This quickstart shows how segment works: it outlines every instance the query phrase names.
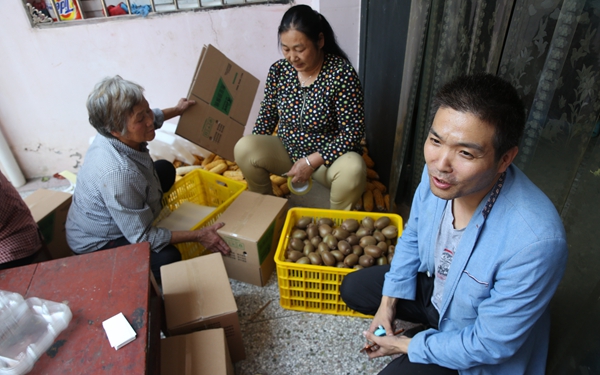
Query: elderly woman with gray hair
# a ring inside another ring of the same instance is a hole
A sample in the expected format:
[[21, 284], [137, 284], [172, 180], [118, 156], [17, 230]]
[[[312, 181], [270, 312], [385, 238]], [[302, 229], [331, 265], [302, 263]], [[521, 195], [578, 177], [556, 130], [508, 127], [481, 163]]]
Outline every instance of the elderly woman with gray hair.
[[101, 80], [89, 96], [87, 102], [90, 123], [98, 132], [85, 157], [84, 164], [78, 173], [77, 184], [66, 222], [67, 243], [75, 253], [80, 254], [122, 246], [132, 243], [149, 242], [151, 249], [151, 269], [156, 279], [160, 281], [160, 266], [181, 260], [180, 252], [172, 245], [184, 242], [199, 242], [213, 252], [229, 253], [230, 249], [215, 231], [224, 225], [220, 223], [194, 231], [172, 231], [152, 225], [162, 208], [162, 196], [175, 182], [175, 171], [173, 166], [165, 160], [153, 162], [147, 148], [147, 143], [155, 138], [155, 129], [160, 128], [165, 120], [180, 115], [195, 102], [181, 98], [175, 107], [164, 109], [151, 109], [143, 94], [143, 88], [137, 84], [123, 79], [119, 75]]

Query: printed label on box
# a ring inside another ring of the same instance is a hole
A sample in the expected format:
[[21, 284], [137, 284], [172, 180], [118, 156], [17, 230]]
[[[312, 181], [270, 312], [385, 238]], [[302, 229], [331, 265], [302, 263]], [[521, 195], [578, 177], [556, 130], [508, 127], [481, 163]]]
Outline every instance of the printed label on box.
[[211, 105], [223, 113], [229, 115], [233, 102], [233, 98], [222, 79], [220, 77], [211, 102]]

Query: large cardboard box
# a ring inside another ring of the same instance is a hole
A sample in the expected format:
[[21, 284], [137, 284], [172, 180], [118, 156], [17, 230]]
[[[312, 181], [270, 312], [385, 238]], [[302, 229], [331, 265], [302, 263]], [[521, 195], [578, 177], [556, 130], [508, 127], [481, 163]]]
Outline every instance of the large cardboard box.
[[179, 335], [212, 328], [223, 328], [225, 333], [231, 358], [233, 362], [245, 359], [245, 354], [237, 312], [237, 307], [225, 268], [221, 254], [216, 253], [170, 264], [160, 267], [164, 300], [167, 330], [170, 335]]
[[275, 267], [274, 256], [284, 223], [288, 207], [287, 199], [247, 191], [243, 191], [218, 219], [220, 222], [224, 222], [225, 226], [218, 230], [219, 235], [226, 241], [231, 249], [230, 255], [223, 258], [228, 276], [237, 280], [260, 286], [264, 286], [268, 281]]
[[53, 259], [71, 256], [72, 252], [66, 241], [66, 234], [65, 225], [69, 208], [72, 200], [72, 195], [64, 192], [44, 189], [39, 189], [23, 199], [30, 210], [32, 215], [44, 237], [46, 244]]
[[233, 150], [236, 143], [243, 135], [250, 111], [252, 107], [260, 81], [229, 59], [212, 45], [208, 45], [203, 48], [188, 95], [188, 99], [194, 99], [197, 104], [191, 107], [180, 117], [177, 128], [176, 133], [192, 142], [229, 160], [234, 161]]
[[161, 340], [161, 375], [183, 374], [190, 375], [234, 375], [234, 368], [232, 364], [226, 340], [224, 329], [220, 328], [215, 328], [184, 335], [174, 336]]

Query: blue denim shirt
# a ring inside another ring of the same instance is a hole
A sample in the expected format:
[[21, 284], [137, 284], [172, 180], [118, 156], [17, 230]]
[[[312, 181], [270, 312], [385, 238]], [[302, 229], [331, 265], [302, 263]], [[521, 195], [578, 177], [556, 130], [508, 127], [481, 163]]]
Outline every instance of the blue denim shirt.
[[[112, 240], [124, 237], [131, 243], [149, 242], [152, 250], [158, 252], [171, 242], [171, 232], [164, 228], [153, 227], [153, 222], [161, 212], [163, 192], [151, 158], [146, 148], [140, 151], [135, 150], [116, 139], [97, 134], [86, 154], [84, 163], [78, 174], [76, 187], [65, 225], [68, 244], [75, 253], [81, 254], [96, 251]], [[164, 113], [159, 109], [153, 109], [155, 117], [154, 124], [157, 129], [161, 127], [164, 121]]]
[[[552, 202], [515, 166], [511, 165], [507, 171], [503, 187], [487, 219], [482, 212], [490, 194], [484, 198], [468, 225], [458, 246], [448, 274], [440, 311], [439, 330], [429, 329], [414, 336], [408, 348], [408, 354], [411, 361], [419, 363], [432, 363], [458, 370], [460, 374], [541, 374], [545, 372], [550, 326], [548, 306], [565, 270], [567, 255], [566, 235], [560, 218]], [[409, 219], [397, 246], [390, 270], [386, 275], [383, 294], [392, 297], [415, 300], [417, 272], [434, 273], [434, 243], [446, 202], [431, 193], [426, 167], [413, 201]]]

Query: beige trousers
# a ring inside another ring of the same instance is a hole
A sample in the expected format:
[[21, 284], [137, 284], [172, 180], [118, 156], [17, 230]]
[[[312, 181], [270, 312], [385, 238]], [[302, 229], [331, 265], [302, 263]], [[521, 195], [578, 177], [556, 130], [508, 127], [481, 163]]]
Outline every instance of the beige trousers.
[[[247, 135], [238, 141], [234, 150], [235, 160], [245, 177], [250, 191], [265, 194], [273, 194], [269, 173], [281, 175], [289, 171], [293, 164], [281, 141], [277, 136], [263, 135]], [[330, 208], [338, 210], [350, 210], [363, 193], [366, 185], [366, 165], [360, 154], [353, 152], [349, 152], [340, 157], [328, 168], [321, 166], [312, 175], [313, 180], [330, 189]]]

